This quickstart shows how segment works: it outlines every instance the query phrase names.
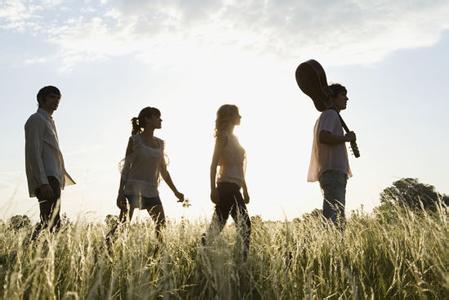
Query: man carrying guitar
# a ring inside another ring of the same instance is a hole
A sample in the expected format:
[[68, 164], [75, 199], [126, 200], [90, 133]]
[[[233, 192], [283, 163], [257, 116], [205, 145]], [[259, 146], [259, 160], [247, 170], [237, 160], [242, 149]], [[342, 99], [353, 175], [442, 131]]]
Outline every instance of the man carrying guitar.
[[342, 228], [345, 220], [345, 202], [346, 186], [348, 177], [352, 176], [349, 164], [347, 150], [345, 142], [356, 142], [356, 137], [355, 133], [351, 131], [344, 135], [343, 126], [339, 113], [342, 110], [346, 109], [346, 105], [348, 100], [346, 88], [340, 84], [333, 84], [329, 86], [329, 91], [332, 108], [323, 111], [317, 120], [314, 129], [313, 144], [310, 164], [308, 174], [308, 181], [311, 182], [319, 181], [324, 196], [323, 209], [323, 216], [328, 219], [341, 228]]

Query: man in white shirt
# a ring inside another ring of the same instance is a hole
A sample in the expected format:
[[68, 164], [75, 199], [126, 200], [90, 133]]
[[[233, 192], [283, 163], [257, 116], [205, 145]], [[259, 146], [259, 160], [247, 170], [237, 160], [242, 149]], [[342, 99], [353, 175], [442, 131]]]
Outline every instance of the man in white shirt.
[[61, 98], [61, 94], [58, 88], [51, 86], [46, 86], [39, 90], [37, 95], [37, 99], [39, 106], [38, 111], [30, 116], [25, 125], [25, 154], [26, 172], [30, 197], [37, 197], [39, 202], [41, 222], [36, 228], [33, 234], [33, 239], [37, 237], [41, 230], [47, 228], [51, 231], [57, 230], [60, 225], [60, 200], [61, 190], [66, 185], [74, 184], [74, 182], [65, 170], [63, 157], [60, 150], [56, 128], [52, 116], [53, 112], [57, 109]]
[[354, 132], [350, 132], [345, 135], [342, 126], [339, 115], [340, 111], [346, 109], [346, 105], [348, 100], [346, 88], [340, 84], [333, 84], [329, 86], [333, 108], [323, 111], [315, 124], [312, 152], [308, 175], [308, 181], [311, 182], [319, 181], [324, 196], [323, 207], [323, 216], [338, 225], [343, 225], [345, 218], [345, 199], [347, 178], [352, 175], [349, 165], [347, 151], [345, 143], [357, 140]]

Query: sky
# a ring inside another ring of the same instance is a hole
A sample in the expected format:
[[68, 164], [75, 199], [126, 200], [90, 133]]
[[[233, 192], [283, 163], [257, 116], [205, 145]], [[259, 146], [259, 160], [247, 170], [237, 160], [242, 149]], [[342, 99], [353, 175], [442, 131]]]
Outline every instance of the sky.
[[[26, 214], [36, 220], [39, 216], [37, 199], [28, 197], [24, 163], [24, 122], [37, 109], [36, 92], [45, 85], [57, 85], [62, 93], [61, 103], [54, 115], [67, 170], [78, 184], [65, 188], [62, 198], [62, 211], [73, 220], [102, 220], [108, 214], [118, 214], [115, 204], [120, 174], [118, 165], [124, 154], [131, 129], [130, 119], [146, 106], [156, 106], [162, 111], [163, 127], [154, 134], [165, 140], [170, 172], [176, 186], [191, 201], [191, 208], [182, 208], [163, 181], [158, 189], [168, 218], [210, 219], [214, 207], [209, 199], [209, 169], [214, 142], [213, 133], [215, 115], [219, 106], [226, 103], [237, 104], [243, 120], [235, 132], [247, 153], [247, 181], [251, 199], [248, 213], [272, 220], [292, 219], [323, 205], [319, 184], [306, 182], [312, 139], [313, 126], [319, 114], [308, 97], [301, 93], [295, 82], [294, 73], [298, 63], [311, 58], [318, 59], [326, 70], [328, 81], [343, 83], [348, 89], [348, 109], [341, 113], [349, 127], [356, 132], [361, 158], [349, 157], [354, 176], [348, 181], [346, 211], [362, 208], [368, 212], [379, 204], [379, 193], [394, 181], [404, 177], [418, 178], [421, 182], [434, 185], [438, 191], [449, 194], [449, 147], [447, 114], [449, 110], [449, 1], [380, 1], [226, 0], [214, 1], [98, 0], [72, 1], [42, 0], [36, 1], [0, 0], [0, 132], [3, 142], [0, 148], [0, 218], [5, 219], [17, 214]], [[146, 218], [146, 211], [137, 213], [137, 218]]]

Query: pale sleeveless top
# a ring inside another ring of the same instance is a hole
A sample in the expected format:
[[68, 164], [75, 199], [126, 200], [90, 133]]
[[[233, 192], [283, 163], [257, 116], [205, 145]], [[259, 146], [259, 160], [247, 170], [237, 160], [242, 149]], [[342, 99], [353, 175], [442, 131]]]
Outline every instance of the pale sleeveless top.
[[165, 165], [164, 152], [164, 143], [161, 139], [154, 137], [160, 143], [160, 148], [154, 148], [147, 145], [140, 134], [137, 134], [130, 137], [132, 141], [132, 153], [126, 157], [122, 172], [122, 180], [125, 180], [124, 191], [125, 195], [135, 195], [145, 197], [158, 197], [158, 187], [161, 168]]
[[243, 183], [244, 179], [245, 165], [245, 150], [240, 144], [236, 136], [232, 134], [225, 136], [228, 138], [225, 139], [226, 143], [223, 149], [221, 158], [218, 163], [219, 167], [218, 177], [217, 182], [228, 182], [237, 184], [241, 187]]

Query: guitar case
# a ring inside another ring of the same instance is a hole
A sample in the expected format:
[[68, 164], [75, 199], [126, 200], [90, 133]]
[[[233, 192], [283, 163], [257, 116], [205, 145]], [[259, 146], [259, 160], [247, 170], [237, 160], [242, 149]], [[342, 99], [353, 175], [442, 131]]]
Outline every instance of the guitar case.
[[298, 85], [302, 92], [309, 96], [312, 100], [316, 109], [321, 112], [331, 107], [328, 85], [326, 75], [324, 70], [320, 63], [312, 59], [307, 61], [300, 64], [297, 68], [295, 74], [296, 81]]

